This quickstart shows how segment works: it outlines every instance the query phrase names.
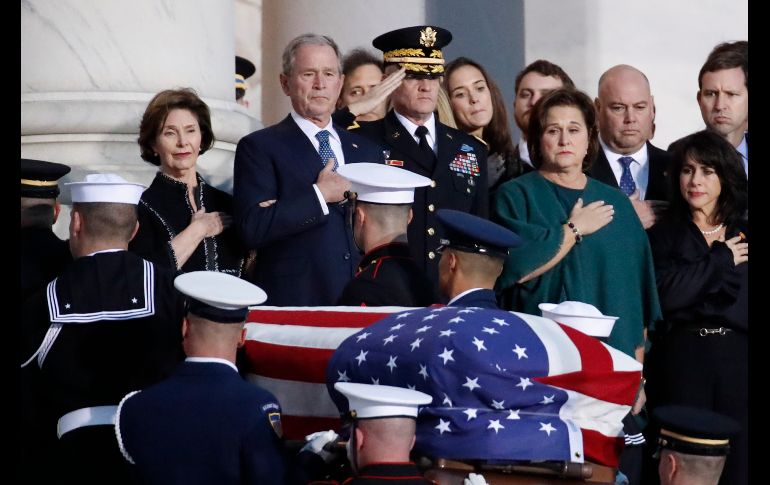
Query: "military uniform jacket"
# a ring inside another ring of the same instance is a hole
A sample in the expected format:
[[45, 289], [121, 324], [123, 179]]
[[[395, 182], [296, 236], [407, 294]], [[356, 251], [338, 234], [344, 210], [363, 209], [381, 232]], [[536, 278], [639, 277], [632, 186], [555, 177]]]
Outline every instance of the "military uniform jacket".
[[[347, 218], [349, 205], [328, 204], [329, 214], [325, 216], [313, 186], [323, 165], [314, 146], [289, 115], [282, 122], [243, 137], [237, 147], [234, 164], [234, 193], [235, 224], [245, 247], [258, 250], [253, 282], [266, 291], [268, 298], [266, 304], [281, 306], [314, 306], [335, 304], [347, 283], [353, 276], [360, 258], [354, 244]], [[360, 162], [383, 163], [382, 153], [375, 144], [338, 126], [334, 126], [340, 138], [346, 164]], [[262, 208], [258, 203], [274, 199], [278, 202]]]
[[[357, 476], [351, 477], [343, 481], [341, 485], [372, 485], [381, 484], [404, 485], [439, 485], [435, 481], [425, 478], [415, 464], [410, 462], [404, 463], [379, 463], [371, 464], [361, 469]], [[314, 481], [311, 485], [319, 485], [323, 484], [334, 485], [340, 485], [340, 482], [334, 481]]]
[[474, 138], [460, 131], [444, 125], [436, 120], [437, 154], [434, 160], [425, 160], [417, 143], [398, 120], [392, 109], [383, 119], [371, 122], [362, 122], [354, 131], [372, 139], [382, 146], [387, 164], [404, 168], [432, 179], [431, 186], [416, 188], [413, 206], [414, 217], [408, 228], [408, 241], [413, 256], [417, 264], [435, 285], [438, 280], [438, 265], [439, 257], [434, 250], [439, 246], [442, 233], [435, 213], [439, 209], [453, 209], [488, 218], [488, 203], [487, 148]]
[[477, 289], [464, 295], [449, 305], [453, 307], [476, 307], [490, 309], [499, 309], [494, 291], [489, 289]]
[[[649, 172], [648, 183], [644, 198], [644, 200], [668, 200], [666, 183], [665, 172], [670, 162], [671, 158], [669, 153], [654, 146], [647, 141], [648, 157], [648, 168]], [[589, 175], [595, 179], [616, 188], [619, 188], [618, 182], [604, 152], [600, 147], [597, 157], [590, 168]]]
[[124, 456], [132, 460], [145, 484], [284, 484], [285, 467], [279, 436], [281, 410], [275, 397], [267, 391], [243, 380], [236, 371], [222, 362], [183, 362], [169, 379], [128, 397], [121, 406], [116, 426]]
[[62, 272], [66, 266], [72, 259], [67, 241], [63, 241], [56, 236], [50, 228], [28, 227], [23, 227], [20, 232], [21, 276], [21, 290], [22, 302], [33, 293], [43, 287]]
[[[188, 199], [188, 185], [158, 172], [150, 187], [143, 192], [138, 208], [139, 231], [129, 245], [129, 250], [161, 266], [176, 270], [178, 266], [177, 260], [171, 245], [171, 240], [189, 226], [194, 213]], [[181, 268], [184, 272], [205, 270], [222, 272], [240, 276], [245, 251], [238, 240], [235, 228], [229, 227], [217, 236], [204, 238]], [[198, 174], [197, 177], [198, 185], [194, 190], [197, 208], [212, 212], [222, 212], [232, 215], [232, 196], [211, 186]]]
[[398, 306], [421, 307], [429, 306], [437, 301], [433, 285], [419, 268], [412, 257], [408, 245], [400, 242], [395, 242], [377, 247], [364, 255], [355, 278], [348, 283], [343, 292], [338, 304], [342, 305], [365, 306]]
[[85, 407], [116, 405], [128, 391], [143, 388], [166, 377], [183, 357], [181, 333], [183, 302], [181, 295], [173, 287], [173, 273], [159, 268], [131, 253], [122, 251], [106, 252], [78, 258], [57, 278], [49, 284], [45, 293], [39, 292], [26, 302], [22, 310], [22, 358], [29, 366], [44, 402], [40, 402], [42, 415], [53, 423], [50, 433], [56, 438], [56, 420], [68, 412]]

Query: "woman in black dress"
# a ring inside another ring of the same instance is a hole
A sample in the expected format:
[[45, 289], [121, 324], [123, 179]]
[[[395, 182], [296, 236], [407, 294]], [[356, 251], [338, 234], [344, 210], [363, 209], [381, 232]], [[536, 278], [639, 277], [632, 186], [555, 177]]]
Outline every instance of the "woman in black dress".
[[199, 270], [218, 271], [240, 276], [243, 263], [243, 252], [232, 224], [232, 196], [211, 186], [196, 171], [198, 157], [214, 145], [209, 108], [191, 88], [161, 91], [149, 103], [141, 121], [139, 140], [142, 158], [160, 168], [150, 187], [143, 193], [138, 209], [139, 231], [129, 246], [130, 250], [157, 264], [186, 272]]
[[714, 133], [701, 131], [676, 142], [668, 175], [670, 207], [664, 220], [654, 226], [649, 232], [664, 323], [656, 329], [657, 336], [649, 359], [651, 404], [682, 404], [705, 408], [736, 418], [742, 425], [742, 433], [731, 442], [731, 449], [721, 483], [747, 483], [748, 421], [748, 304], [747, 179], [738, 153], [726, 140]]

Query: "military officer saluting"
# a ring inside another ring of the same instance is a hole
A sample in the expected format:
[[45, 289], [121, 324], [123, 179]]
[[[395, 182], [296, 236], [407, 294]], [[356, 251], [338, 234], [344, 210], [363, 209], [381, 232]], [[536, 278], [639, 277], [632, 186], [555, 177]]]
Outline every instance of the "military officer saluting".
[[85, 181], [66, 184], [72, 188], [72, 207], [69, 242], [74, 260], [45, 290], [29, 298], [22, 309], [22, 365], [31, 375], [23, 374], [35, 382], [39, 424], [23, 431], [34, 434], [41, 431], [37, 439], [46, 444], [55, 439], [54, 451], [38, 458], [51, 465], [35, 472], [57, 474], [51, 483], [126, 483], [129, 478], [113, 432], [113, 424], [118, 403], [127, 392], [158, 382], [169, 374], [182, 358], [181, 335], [183, 300], [173, 286], [173, 272], [157, 267], [125, 249], [138, 228], [136, 207], [145, 186], [128, 182], [116, 174], [92, 174]]
[[418, 266], [410, 253], [407, 238], [407, 227], [413, 216], [414, 188], [428, 186], [432, 180], [404, 169], [380, 164], [358, 163], [340, 167], [338, 173], [351, 181], [354, 205], [351, 209], [354, 240], [358, 247], [364, 254], [356, 275], [345, 287], [338, 304], [359, 306], [427, 306], [437, 301], [434, 286]]
[[415, 190], [414, 218], [409, 226], [408, 237], [412, 254], [420, 268], [424, 270], [431, 281], [438, 282], [438, 256], [435, 251], [442, 233], [436, 221], [436, 211], [442, 207], [470, 213], [486, 218], [488, 213], [488, 195], [486, 167], [487, 149], [478, 139], [440, 123], [434, 115], [444, 67], [444, 61], [441, 49], [451, 41], [452, 34], [443, 28], [428, 26], [415, 26], [388, 32], [374, 39], [373, 45], [384, 52], [385, 75], [404, 67], [406, 71], [406, 77], [390, 97], [394, 108], [381, 120], [361, 124], [353, 130], [381, 144], [388, 165], [404, 168], [431, 179], [430, 186]]

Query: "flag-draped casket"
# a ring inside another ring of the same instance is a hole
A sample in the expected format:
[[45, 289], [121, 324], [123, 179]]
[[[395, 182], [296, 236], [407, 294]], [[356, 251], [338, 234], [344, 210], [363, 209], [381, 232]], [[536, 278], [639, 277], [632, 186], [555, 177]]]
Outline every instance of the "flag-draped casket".
[[624, 354], [583, 333], [544, 318], [518, 313], [474, 308], [440, 307], [421, 309], [348, 307], [276, 308], [263, 307], [250, 311], [246, 347], [249, 378], [274, 393], [283, 406], [286, 437], [297, 438], [308, 432], [336, 427], [339, 410], [329, 397], [328, 388], [338, 406], [345, 410], [347, 401], [330, 386], [340, 380], [415, 388], [431, 395], [434, 401], [419, 414], [416, 449], [430, 456], [459, 459], [594, 461], [614, 467], [623, 442], [621, 421], [630, 409], [641, 377], [641, 365]]

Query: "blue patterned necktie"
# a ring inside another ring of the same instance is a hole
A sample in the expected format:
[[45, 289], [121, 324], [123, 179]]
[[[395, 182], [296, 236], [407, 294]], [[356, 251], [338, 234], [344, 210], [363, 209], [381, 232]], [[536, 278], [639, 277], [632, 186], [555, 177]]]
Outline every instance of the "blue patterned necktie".
[[632, 157], [628, 157], [624, 156], [619, 158], [618, 161], [622, 166], [622, 174], [620, 180], [619, 186], [622, 192], [627, 196], [633, 194], [637, 187], [630, 170], [630, 164], [635, 161]]
[[330, 145], [329, 140], [330, 132], [327, 130], [321, 130], [315, 135], [319, 142], [319, 154], [322, 162], [325, 166], [329, 158], [334, 159], [334, 163], [333, 170], [336, 171], [339, 165], [336, 156], [333, 151]]

